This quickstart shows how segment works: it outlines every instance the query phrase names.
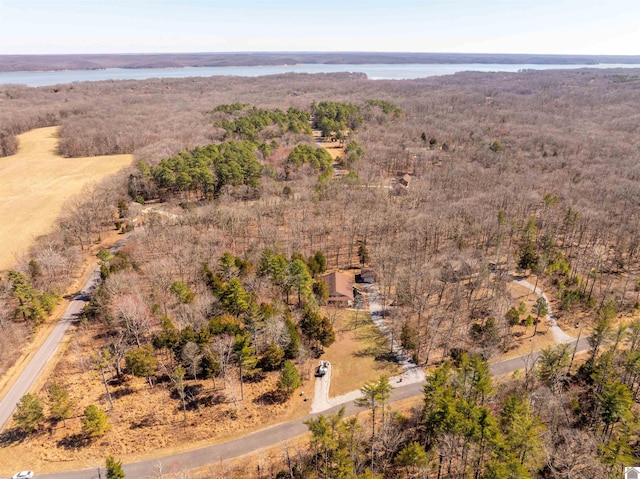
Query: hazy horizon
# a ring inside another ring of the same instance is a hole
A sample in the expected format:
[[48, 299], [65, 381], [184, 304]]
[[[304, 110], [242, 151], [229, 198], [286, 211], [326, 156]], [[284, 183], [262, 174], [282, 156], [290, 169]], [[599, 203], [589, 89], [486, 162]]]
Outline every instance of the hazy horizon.
[[490, 52], [450, 51], [406, 51], [352, 50], [249, 50], [227, 51], [193, 51], [162, 51], [100, 52], [91, 52], [87, 53], [77, 52], [55, 53], [8, 53], [0, 52], [0, 56], [57, 56], [120, 55], [124, 56], [143, 55], [232, 55], [254, 54], [263, 55], [273, 54], [277, 55], [284, 54], [376, 54], [392, 55], [396, 54], [401, 55], [405, 54], [418, 55], [468, 55], [479, 56], [483, 55], [498, 56], [525, 56], [560, 57], [640, 57], [640, 52], [635, 54], [609, 54], [587, 53], [574, 54], [556, 53], [544, 53], [532, 51], [516, 52], [502, 52], [498, 51]]
[[482, 53], [568, 55], [637, 55], [640, 42], [640, 4], [634, 0], [612, 0], [606, 3], [599, 0], [423, 0], [397, 0], [392, 3], [385, 0], [371, 0], [364, 5], [354, 0], [329, 0], [319, 3], [253, 0], [239, 0], [232, 5], [218, 0], [116, 0], [109, 2], [98, 0], [0, 0], [0, 55], [205, 53], [291, 52], [400, 52]]

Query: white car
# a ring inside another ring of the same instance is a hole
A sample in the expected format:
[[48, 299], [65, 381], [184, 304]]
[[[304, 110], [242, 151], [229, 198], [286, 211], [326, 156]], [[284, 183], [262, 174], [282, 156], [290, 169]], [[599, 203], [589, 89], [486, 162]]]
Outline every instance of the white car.
[[315, 376], [318, 377], [323, 377], [328, 371], [330, 364], [328, 361], [321, 361], [316, 371]]
[[34, 472], [32, 471], [22, 471], [18, 473], [17, 473], [12, 476], [12, 479], [30, 479], [34, 477]]

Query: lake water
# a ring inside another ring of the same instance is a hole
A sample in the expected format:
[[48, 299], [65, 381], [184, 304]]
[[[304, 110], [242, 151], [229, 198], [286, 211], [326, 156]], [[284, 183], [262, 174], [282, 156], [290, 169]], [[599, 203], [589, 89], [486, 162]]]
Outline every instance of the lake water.
[[298, 65], [261, 66], [216, 67], [198, 67], [127, 69], [118, 68], [99, 70], [83, 70], [28, 72], [14, 72], [0, 73], [0, 84], [20, 84], [36, 87], [84, 81], [120, 80], [132, 79], [139, 80], [153, 78], [176, 78], [222, 76], [231, 76], [252, 77], [288, 73], [313, 73], [358, 72], [364, 73], [372, 80], [391, 80], [412, 79], [452, 74], [464, 71], [493, 72], [517, 72], [523, 70], [572, 69], [585, 68], [640, 68], [640, 65], [632, 64], [566, 65], [540, 64], [366, 64], [362, 65], [348, 64], [343, 65], [323, 64], [300, 64]]

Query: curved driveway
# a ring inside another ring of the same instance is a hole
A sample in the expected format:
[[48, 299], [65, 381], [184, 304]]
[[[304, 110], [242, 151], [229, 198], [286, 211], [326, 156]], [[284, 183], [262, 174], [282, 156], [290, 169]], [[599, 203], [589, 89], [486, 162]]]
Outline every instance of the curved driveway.
[[[189, 469], [204, 466], [240, 456], [273, 446], [307, 432], [305, 421], [321, 414], [316, 412], [295, 420], [266, 428], [235, 440], [173, 455], [124, 465], [124, 470], [128, 477], [138, 478], [157, 477], [154, 473], [161, 463], [164, 470], [173, 469]], [[41, 349], [27, 367], [25, 371], [0, 404], [0, 427], [5, 424], [15, 408], [15, 404], [20, 397], [26, 393], [48, 360], [52, 357], [71, 322], [84, 306], [91, 291], [99, 281], [99, 270], [96, 270], [81, 292], [71, 304]], [[491, 364], [489, 369], [493, 375], [505, 374], [520, 369], [533, 367], [539, 355], [539, 351], [531, 354]], [[322, 415], [336, 413], [344, 405], [347, 415], [352, 415], [361, 410], [353, 400], [359, 391], [331, 399], [332, 408], [322, 411]], [[37, 474], [37, 479], [98, 479], [98, 468], [87, 469], [50, 474]], [[423, 390], [422, 381], [395, 387], [391, 396], [391, 402], [421, 395]], [[583, 351], [589, 348], [587, 338], [582, 338], [579, 342], [571, 341], [578, 351]]]
[[541, 297], [546, 301], [548, 309], [548, 313], [546, 317], [547, 324], [556, 344], [570, 343], [575, 341], [575, 338], [565, 333], [558, 325], [551, 307], [551, 303], [545, 293], [534, 285], [523, 279], [514, 278], [513, 282], [532, 291], [539, 297]]
[[[155, 459], [124, 465], [123, 468], [127, 476], [136, 478], [155, 477], [154, 472], [160, 463], [166, 468], [189, 469], [216, 463], [248, 454], [264, 448], [271, 447], [307, 432], [307, 428], [304, 422], [321, 414], [331, 414], [337, 412], [343, 405], [346, 410], [346, 415], [351, 415], [363, 410], [356, 406], [352, 399], [319, 413], [311, 414], [298, 419], [264, 429], [235, 440], [162, 458]], [[496, 363], [490, 365], [490, 370], [493, 375], [498, 375], [512, 372], [518, 369], [529, 368], [536, 362], [539, 352]], [[42, 475], [38, 475], [37, 479], [98, 479], [98, 469], [86, 469], [84, 470]], [[396, 401], [422, 395], [423, 390], [423, 383], [414, 383], [394, 388], [392, 392], [391, 401]], [[588, 349], [588, 343], [586, 339], [581, 339], [578, 345], [577, 351], [583, 351]]]

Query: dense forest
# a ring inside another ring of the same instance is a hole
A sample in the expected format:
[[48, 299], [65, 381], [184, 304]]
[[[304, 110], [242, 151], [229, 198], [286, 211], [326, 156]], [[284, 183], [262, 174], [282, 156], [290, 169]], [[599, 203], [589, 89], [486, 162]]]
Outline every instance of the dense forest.
[[[337, 74], [82, 83], [44, 88], [0, 87], [0, 151], [6, 156], [17, 150], [15, 135], [38, 126], [60, 125], [60, 153], [69, 157], [119, 153], [135, 153], [136, 167], [103, 184], [92, 186], [63, 210], [58, 231], [41, 239], [17, 270], [1, 277], [0, 362], [14, 356], [13, 339], [41, 322], [81, 254], [108, 228], [136, 232], [120, 252], [99, 252], [104, 282], [92, 298], [85, 325], [96, 336], [90, 361], [98, 371], [120, 377], [137, 376], [173, 391], [176, 407], [186, 415], [188, 381], [222, 380], [228, 402], [237, 408], [242, 381], [274, 380], [274, 401], [286, 401], [298, 385], [302, 358], [317, 355], [336, 339], [323, 307], [328, 295], [319, 275], [326, 270], [373, 268], [381, 289], [387, 323], [419, 365], [428, 368], [423, 407], [409, 414], [394, 414], [384, 378], [363, 386], [364, 400], [373, 413], [354, 420], [337, 415], [310, 421], [311, 443], [277, 477], [408, 477], [541, 478], [620, 477], [622, 465], [640, 461], [638, 436], [640, 248], [640, 71], [581, 71], [469, 74], [409, 81], [370, 81], [360, 75]], [[589, 337], [590, 351], [574, 360], [567, 346], [548, 347], [532, 370], [499, 383], [489, 376], [486, 362], [511, 350], [519, 340], [512, 328], [527, 323], [535, 329], [546, 304], [528, 312], [514, 304], [506, 289], [516, 273], [531, 278], [546, 291], [560, 324]], [[345, 149], [336, 165], [314, 138], [312, 129]]]

